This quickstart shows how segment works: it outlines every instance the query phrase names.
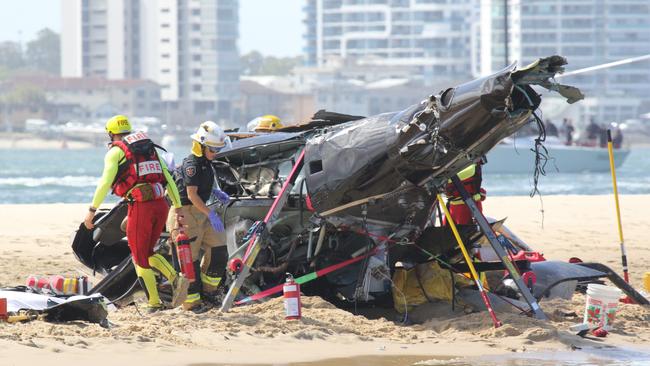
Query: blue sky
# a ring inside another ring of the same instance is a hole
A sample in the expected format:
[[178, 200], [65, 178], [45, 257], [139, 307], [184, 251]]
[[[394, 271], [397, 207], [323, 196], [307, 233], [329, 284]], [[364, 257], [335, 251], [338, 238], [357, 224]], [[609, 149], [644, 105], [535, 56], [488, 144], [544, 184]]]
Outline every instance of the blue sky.
[[[304, 4], [303, 0], [240, 0], [240, 32], [239, 47], [243, 54], [253, 50], [258, 50], [266, 55], [281, 56], [292, 56], [301, 54], [303, 26], [301, 9]], [[47, 27], [59, 32], [61, 27], [60, 10], [60, 2], [65, 0], [4, 0], [0, 6], [0, 41], [10, 40], [26, 42], [34, 38], [38, 30]]]

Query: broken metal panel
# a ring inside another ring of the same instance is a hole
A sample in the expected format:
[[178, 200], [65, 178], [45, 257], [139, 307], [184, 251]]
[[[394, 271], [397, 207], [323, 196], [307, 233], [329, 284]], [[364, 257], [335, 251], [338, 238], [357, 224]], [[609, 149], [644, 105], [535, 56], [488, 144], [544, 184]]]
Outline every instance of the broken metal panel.
[[[383, 114], [360, 120], [353, 124], [308, 141], [306, 148], [307, 166], [307, 186], [316, 210], [322, 212], [353, 201], [394, 190], [403, 184], [420, 184], [431, 177], [445, 173], [449, 175], [483, 154], [504, 137], [511, 128], [516, 128], [526, 122], [528, 114], [517, 115], [513, 124], [508, 110], [514, 86], [509, 68], [488, 77], [467, 83], [447, 91], [420, 104], [411, 106], [400, 112]], [[528, 106], [527, 112], [538, 106]], [[460, 164], [452, 164], [460, 160]]]
[[220, 151], [216, 158], [217, 160], [226, 161], [234, 165], [251, 164], [257, 163], [270, 157], [277, 157], [295, 153], [296, 148], [304, 144], [304, 138], [302, 133], [295, 133], [275, 132], [277, 133], [264, 134], [249, 138], [240, 139], [232, 142], [231, 146]]
[[354, 200], [393, 190], [399, 186], [403, 180], [394, 168], [400, 159], [394, 151], [392, 155], [389, 150], [394, 150], [397, 143], [398, 133], [392, 118], [396, 113], [389, 113], [367, 118], [308, 141], [306, 148], [306, 176], [307, 186], [314, 208], [320, 212], [348, 203]]

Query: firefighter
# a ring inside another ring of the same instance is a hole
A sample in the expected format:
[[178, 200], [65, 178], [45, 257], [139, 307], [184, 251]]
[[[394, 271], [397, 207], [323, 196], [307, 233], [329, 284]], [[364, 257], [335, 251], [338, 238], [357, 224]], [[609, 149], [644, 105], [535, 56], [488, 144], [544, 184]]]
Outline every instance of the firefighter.
[[[486, 197], [486, 191], [481, 187], [482, 181], [481, 162], [475, 163], [460, 171], [458, 174], [459, 179], [469, 194], [475, 202], [479, 210], [482, 212], [482, 202]], [[464, 202], [460, 194], [456, 189], [453, 183], [449, 180], [445, 188], [445, 193], [448, 199], [449, 210], [452, 218], [456, 225], [469, 225], [473, 224], [473, 218], [470, 210]]]
[[[215, 302], [215, 295], [225, 269], [228, 256], [223, 222], [217, 213], [206, 205], [212, 194], [223, 204], [228, 204], [230, 197], [214, 185], [215, 173], [211, 162], [220, 150], [230, 144], [230, 140], [215, 122], [208, 121], [202, 123], [195, 134], [191, 135], [192, 141], [191, 153], [174, 172], [174, 178], [179, 189], [180, 199], [182, 205], [181, 212], [185, 219], [185, 232], [192, 242], [190, 243], [195, 272], [201, 276], [190, 285], [187, 298], [183, 304], [184, 309], [199, 313], [207, 311], [211, 306], [204, 301]], [[178, 223], [174, 213], [170, 213], [168, 217], [168, 228], [175, 243], [178, 233]]]
[[263, 115], [265, 116], [258, 117], [254, 119], [249, 123], [253, 129], [254, 132], [273, 132], [284, 127], [281, 122], [280, 118], [274, 115]]
[[105, 156], [103, 173], [84, 221], [85, 228], [94, 228], [93, 220], [98, 207], [102, 203], [110, 188], [114, 194], [128, 200], [128, 208], [126, 234], [137, 276], [147, 296], [149, 313], [163, 309], [157, 289], [156, 279], [153, 268], [160, 272], [172, 285], [173, 293], [171, 307], [176, 307], [185, 300], [189, 283], [185, 277], [177, 273], [166, 259], [161, 254], [154, 254], [153, 249], [164, 227], [169, 207], [164, 197], [166, 186], [167, 192], [176, 211], [180, 210], [181, 205], [177, 188], [163, 160], [159, 158], [154, 143], [142, 132], [133, 132], [128, 118], [122, 115], [117, 115], [108, 120], [105, 127], [111, 140], [108, 151]]

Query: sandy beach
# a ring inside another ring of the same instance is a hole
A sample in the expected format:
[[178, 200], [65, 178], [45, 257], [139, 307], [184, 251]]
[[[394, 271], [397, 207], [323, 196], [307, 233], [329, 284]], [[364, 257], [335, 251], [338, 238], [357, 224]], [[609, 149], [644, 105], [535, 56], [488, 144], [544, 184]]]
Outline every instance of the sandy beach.
[[[580, 338], [569, 331], [569, 326], [581, 322], [584, 309], [584, 296], [577, 294], [570, 300], [544, 300], [540, 304], [552, 320], [545, 322], [510, 313], [500, 313], [499, 318], [505, 325], [495, 330], [485, 312], [429, 320], [422, 324], [405, 326], [385, 319], [370, 320], [336, 308], [319, 298], [304, 298], [303, 320], [284, 321], [282, 301], [278, 298], [262, 304], [236, 308], [226, 315], [213, 310], [201, 315], [189, 314], [177, 309], [142, 317], [132, 305], [108, 314], [114, 326], [109, 329], [83, 322], [55, 324], [38, 320], [22, 324], [0, 323], [0, 365], [46, 364], [51, 365], [81, 364], [89, 361], [94, 365], [132, 364], [167, 365], [258, 363], [262, 364], [298, 362], [357, 356], [417, 355], [426, 358], [509, 354], [534, 351], [567, 351], [581, 347], [583, 353], [595, 348], [619, 347], [641, 349], [650, 354], [650, 309], [635, 305], [621, 304], [613, 330], [606, 339], [592, 340]], [[496, 218], [508, 217], [506, 225], [532, 247], [544, 253], [547, 259], [564, 261], [576, 255], [586, 261], [599, 261], [620, 272], [620, 255], [613, 198], [609, 196], [549, 196], [542, 199], [525, 197], [489, 197], [484, 206], [487, 215]], [[70, 246], [70, 237], [85, 214], [86, 204], [51, 204], [47, 205], [0, 205], [0, 228], [4, 241], [0, 251], [0, 286], [22, 285], [29, 274], [76, 274], [89, 272], [73, 256]], [[621, 196], [621, 210], [632, 283], [640, 290], [643, 273], [650, 270], [650, 247], [648, 243], [650, 194]], [[578, 317], [565, 317], [574, 311]]]

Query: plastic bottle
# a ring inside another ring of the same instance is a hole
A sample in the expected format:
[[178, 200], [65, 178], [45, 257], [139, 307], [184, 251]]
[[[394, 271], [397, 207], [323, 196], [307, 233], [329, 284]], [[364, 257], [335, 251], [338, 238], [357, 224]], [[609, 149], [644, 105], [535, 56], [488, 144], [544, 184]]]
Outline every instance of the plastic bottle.
[[59, 275], [54, 275], [49, 278], [50, 289], [57, 295], [83, 295], [88, 292], [89, 282], [87, 276], [75, 277], [70, 276], [66, 277]]
[[49, 276], [45, 276], [29, 275], [26, 281], [26, 286], [33, 291], [37, 293], [50, 293], [50, 285]]

